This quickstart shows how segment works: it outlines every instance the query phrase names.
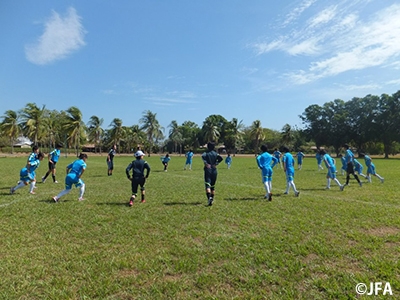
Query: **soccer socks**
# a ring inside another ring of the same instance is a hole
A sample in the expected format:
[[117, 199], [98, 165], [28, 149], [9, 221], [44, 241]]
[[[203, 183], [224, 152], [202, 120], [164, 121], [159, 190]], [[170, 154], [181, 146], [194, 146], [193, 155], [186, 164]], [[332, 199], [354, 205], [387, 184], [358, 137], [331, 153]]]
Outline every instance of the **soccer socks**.
[[80, 188], [79, 198], [83, 198], [83, 197], [85, 190], [85, 184], [82, 184], [82, 186]]
[[329, 178], [327, 178], [327, 184], [326, 189], [330, 189], [331, 179]]
[[32, 181], [31, 180], [29, 193], [33, 193], [35, 186], [36, 181]]
[[336, 184], [340, 187], [341, 185], [338, 179], [336, 178], [332, 179], [334, 180]]
[[16, 190], [25, 186], [25, 183], [21, 181], [22, 182], [18, 182], [20, 183], [12, 189], [15, 191], [16, 191]]
[[265, 189], [268, 195], [269, 194], [271, 193], [271, 190], [269, 182], [265, 182], [264, 185]]
[[56, 182], [56, 178], [55, 175], [52, 175], [53, 182]]
[[59, 199], [63, 196], [67, 194], [72, 190], [70, 189], [66, 189], [62, 191], [55, 197], [58, 199]]

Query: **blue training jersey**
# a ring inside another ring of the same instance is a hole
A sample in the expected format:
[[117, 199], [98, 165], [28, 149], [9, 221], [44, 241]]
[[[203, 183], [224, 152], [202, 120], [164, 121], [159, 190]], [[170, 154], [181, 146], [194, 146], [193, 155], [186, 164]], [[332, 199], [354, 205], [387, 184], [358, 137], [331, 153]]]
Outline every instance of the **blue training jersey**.
[[[263, 169], [272, 168], [278, 163], [278, 159], [267, 152], [264, 152], [256, 157], [257, 164], [259, 168]], [[272, 166], [271, 164], [272, 162]]]
[[60, 156], [61, 151], [58, 149], [54, 149], [53, 151], [49, 153], [51, 161], [56, 162], [58, 162], [58, 160]]
[[335, 162], [333, 158], [328, 154], [324, 154], [323, 157], [325, 164], [327, 168], [331, 168], [331, 167], [335, 166]]
[[346, 163], [354, 163], [354, 156], [353, 152], [349, 149], [347, 149], [346, 152], [345, 156], [346, 160]]
[[367, 167], [370, 167], [373, 163], [372, 164], [372, 159], [367, 155], [365, 155], [364, 158], [365, 163]]
[[83, 170], [85, 170], [87, 165], [86, 164], [83, 159], [80, 159], [76, 160], [72, 163], [67, 166], [68, 169], [70, 170], [69, 173], [74, 173], [78, 175], [80, 175], [81, 174]]
[[286, 169], [294, 168], [294, 159], [292, 155], [293, 154], [287, 153], [285, 153], [282, 160], [285, 165]]

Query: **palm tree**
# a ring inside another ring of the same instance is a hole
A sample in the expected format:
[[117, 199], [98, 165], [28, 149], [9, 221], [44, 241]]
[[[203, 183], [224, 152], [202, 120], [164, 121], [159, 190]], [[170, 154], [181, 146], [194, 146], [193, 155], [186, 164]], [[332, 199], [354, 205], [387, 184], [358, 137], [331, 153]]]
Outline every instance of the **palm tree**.
[[281, 139], [284, 145], [285, 143], [286, 145], [286, 146], [290, 147], [292, 142], [294, 138], [294, 134], [290, 125], [289, 124], [285, 124], [282, 129], [281, 134]]
[[148, 110], [143, 112], [143, 116], [142, 117], [139, 121], [142, 125], [140, 129], [144, 131], [146, 133], [147, 137], [150, 146], [149, 153], [149, 157], [154, 144], [154, 143], [163, 138], [163, 134], [162, 132], [164, 129], [159, 123], [157, 119], [156, 118], [156, 113], [152, 113], [152, 112]]
[[13, 154], [15, 140], [17, 139], [20, 133], [19, 118], [19, 116], [17, 112], [12, 110], [7, 110], [4, 116], [2, 116], [3, 120], [0, 125], [0, 131], [10, 139], [11, 150], [11, 154]]
[[210, 141], [214, 141], [217, 143], [220, 136], [220, 133], [218, 125], [213, 123], [210, 119], [206, 119], [206, 121], [204, 121], [202, 129], [204, 141], [206, 142]]
[[100, 117], [94, 115], [92, 116], [91, 116], [89, 121], [87, 124], [89, 135], [89, 140], [95, 143], [95, 153], [96, 151], [96, 147], [99, 147], [101, 154], [101, 143], [102, 137], [104, 133], [104, 129], [101, 127], [104, 121], [103, 118], [98, 118]]
[[231, 122], [230, 121], [232, 128], [232, 133], [234, 140], [234, 156], [235, 156], [237, 148], [238, 143], [241, 141], [243, 133], [244, 125], [242, 119], [239, 123], [237, 118], [233, 118]]
[[264, 132], [260, 120], [255, 120], [252, 124], [250, 128], [250, 135], [255, 145], [255, 152], [257, 152], [259, 148], [260, 141], [264, 139]]
[[123, 137], [125, 133], [125, 129], [123, 125], [122, 127], [122, 120], [118, 118], [114, 118], [110, 124], [109, 126], [111, 126], [110, 134], [112, 141], [113, 139], [113, 144], [117, 145], [119, 150], [120, 143], [123, 138]]
[[142, 131], [140, 129], [139, 125], [134, 125], [125, 129], [125, 136], [124, 138], [127, 152], [132, 151], [130, 150], [136, 151], [137, 147], [141, 146], [146, 139], [146, 134]]
[[169, 126], [171, 128], [169, 132], [169, 138], [174, 144], [174, 151], [177, 152], [177, 144], [179, 143], [180, 148], [179, 152], [181, 155], [181, 148], [183, 139], [180, 127], [177, 122], [176, 120], [173, 120]]
[[80, 110], [76, 107], [74, 106], [66, 110], [66, 121], [64, 125], [69, 137], [70, 145], [74, 145], [78, 157], [79, 153], [81, 141], [81, 139], [85, 138], [85, 134], [84, 129], [85, 129], [85, 125], [82, 119], [82, 114]]
[[22, 123], [21, 124], [25, 133], [27, 137], [34, 141], [34, 145], [37, 145], [41, 134], [43, 133], [43, 123], [45, 111], [45, 104], [41, 109], [34, 103], [28, 103], [24, 109], [22, 109], [21, 114]]

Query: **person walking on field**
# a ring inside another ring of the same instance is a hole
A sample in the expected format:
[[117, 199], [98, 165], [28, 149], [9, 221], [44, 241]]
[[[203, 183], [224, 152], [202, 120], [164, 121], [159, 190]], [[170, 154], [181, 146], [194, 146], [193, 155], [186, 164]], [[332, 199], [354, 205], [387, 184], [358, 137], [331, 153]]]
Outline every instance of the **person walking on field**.
[[85, 191], [85, 184], [81, 178], [87, 167], [86, 161], [88, 157], [87, 154], [81, 153], [78, 159], [68, 165], [66, 168], [67, 175], [65, 179], [65, 189], [58, 194], [58, 195], [53, 197], [54, 202], [58, 202], [61, 197], [71, 192], [72, 186], [73, 185], [79, 189], [79, 196], [78, 200], [80, 201], [84, 200], [83, 196]]
[[305, 156], [303, 152], [301, 150], [296, 154], [297, 158], [298, 170], [301, 170], [302, 168], [303, 160]]
[[379, 178], [382, 184], [383, 182], [384, 184], [384, 178], [378, 174], [376, 173], [376, 169], [374, 163], [372, 162], [372, 158], [364, 153], [360, 153], [360, 156], [364, 157], [364, 160], [367, 167], [367, 173], [366, 177], [369, 183], [371, 183], [372, 182], [371, 175], [373, 175]]
[[286, 190], [284, 194], [288, 194], [289, 192], [290, 187], [292, 187], [294, 192], [295, 196], [298, 197], [300, 193], [296, 188], [294, 181], [294, 176], [295, 172], [294, 167], [294, 159], [292, 155], [287, 147], [283, 147], [282, 149], [284, 154], [282, 158], [283, 166], [284, 171], [286, 175], [287, 183]]
[[167, 172], [167, 170], [169, 162], [172, 159], [169, 156], [168, 152], [165, 156], [163, 156], [160, 158], [162, 163], [164, 167], [164, 172]]
[[189, 170], [192, 170], [192, 161], [194, 154], [192, 150], [191, 148], [185, 155], [186, 159], [186, 161], [184, 169], [185, 171], [188, 166]]
[[225, 157], [225, 162], [227, 166], [228, 169], [230, 169], [232, 162], [232, 157], [230, 153], [228, 153], [226, 159]]
[[42, 183], [46, 183], [45, 182], [47, 178], [50, 173], [52, 174], [52, 178], [54, 183], [58, 183], [58, 181], [56, 179], [56, 165], [60, 156], [61, 152], [60, 150], [62, 147], [62, 145], [61, 144], [57, 144], [55, 148], [52, 152], [49, 153], [48, 158], [48, 170], [45, 175], [45, 176], [42, 177]]
[[344, 146], [346, 153], [345, 155], [347, 167], [346, 171], [347, 173], [346, 178], [346, 182], [345, 186], [349, 185], [350, 175], [351, 173], [353, 176], [357, 181], [361, 188], [362, 184], [358, 177], [355, 173], [354, 168], [354, 155], [350, 148], [348, 144], [345, 144]]
[[204, 171], [205, 189], [208, 202], [208, 206], [212, 206], [214, 201], [215, 193], [215, 186], [217, 179], [217, 166], [223, 159], [215, 150], [215, 143], [210, 141], [207, 145], [207, 151], [202, 154], [202, 158], [204, 165]]
[[327, 184], [326, 189], [330, 189], [331, 181], [332, 180], [338, 185], [341, 191], [343, 191], [344, 187], [344, 185], [342, 185], [336, 177], [336, 173], [337, 171], [334, 160], [329, 154], [328, 155], [324, 149], [320, 150], [320, 154], [326, 166], [328, 171], [326, 176], [327, 180]]
[[262, 145], [261, 148], [262, 153], [260, 154], [256, 157], [256, 161], [258, 166], [261, 170], [262, 181], [265, 189], [266, 190], [266, 194], [264, 198], [270, 200], [268, 201], [272, 201], [272, 183], [273, 167], [278, 163], [278, 159], [274, 156], [268, 153], [268, 149], [267, 145]]
[[318, 146], [317, 150], [315, 158], [316, 157], [318, 167], [318, 171], [323, 170], [322, 163], [323, 159], [320, 153], [320, 149]]
[[114, 166], [113, 161], [114, 157], [116, 154], [116, 150], [117, 148], [115, 144], [114, 144], [110, 150], [109, 150], [106, 161], [107, 162], [108, 170], [108, 176], [111, 176], [113, 172]]
[[35, 171], [39, 166], [44, 157], [44, 153], [39, 152], [34, 155], [35, 158], [30, 158], [32, 159], [28, 162], [26, 166], [20, 170], [20, 179], [18, 182], [18, 184], [10, 189], [10, 194], [14, 194], [15, 191], [29, 184], [30, 182], [30, 186], [29, 193], [31, 194], [35, 194], [34, 190], [35, 188], [36, 180], [36, 176]]
[[[144, 203], [145, 201], [145, 184], [146, 180], [149, 176], [150, 172], [150, 167], [148, 163], [143, 159], [144, 153], [140, 150], [135, 153], [136, 160], [133, 161], [127, 166], [126, 171], [127, 178], [131, 181], [132, 194], [129, 202], [129, 206], [133, 206], [136, 197], [137, 197], [138, 188], [140, 185], [141, 193], [141, 202]], [[130, 174], [131, 169], [132, 171], [132, 178]], [[144, 174], [144, 170], [146, 170], [146, 174]]]

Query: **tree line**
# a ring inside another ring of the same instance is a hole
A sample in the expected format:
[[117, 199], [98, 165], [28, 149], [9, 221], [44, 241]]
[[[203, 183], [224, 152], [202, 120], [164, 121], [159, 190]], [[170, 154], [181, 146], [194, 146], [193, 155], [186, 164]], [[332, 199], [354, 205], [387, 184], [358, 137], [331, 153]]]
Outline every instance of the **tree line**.
[[1, 118], [0, 129], [0, 147], [11, 146], [11, 153], [19, 136], [26, 136], [37, 146], [52, 148], [57, 143], [61, 143], [79, 153], [84, 145], [93, 143], [95, 152], [106, 151], [111, 145], [116, 144], [119, 152], [130, 153], [139, 146], [148, 153], [167, 152], [183, 153], [191, 148], [196, 149], [212, 140], [225, 147], [226, 151], [234, 154], [238, 152], [247, 153], [257, 153], [261, 144], [267, 143], [270, 149], [280, 148], [283, 144], [294, 151], [307, 151], [313, 146], [330, 148], [338, 154], [343, 144], [350, 143], [356, 148], [374, 154], [384, 153], [385, 157], [398, 152], [400, 135], [400, 91], [390, 96], [386, 94], [379, 96], [368, 95], [363, 98], [354, 98], [347, 102], [337, 99], [321, 106], [316, 104], [311, 105], [299, 116], [305, 126], [301, 129], [286, 123], [280, 131], [264, 128], [260, 120], [253, 121], [248, 127], [236, 118], [229, 120], [220, 115], [211, 115], [206, 118], [201, 126], [191, 121], [186, 121], [180, 124], [174, 119], [166, 128], [162, 127], [157, 119], [157, 114], [145, 109], [137, 124], [126, 126], [121, 119], [115, 117], [106, 129], [103, 118], [93, 115], [86, 124], [80, 109], [74, 106], [62, 111], [50, 110], [44, 104], [41, 108], [34, 103], [27, 103], [25, 107], [17, 111], [7, 110]]

